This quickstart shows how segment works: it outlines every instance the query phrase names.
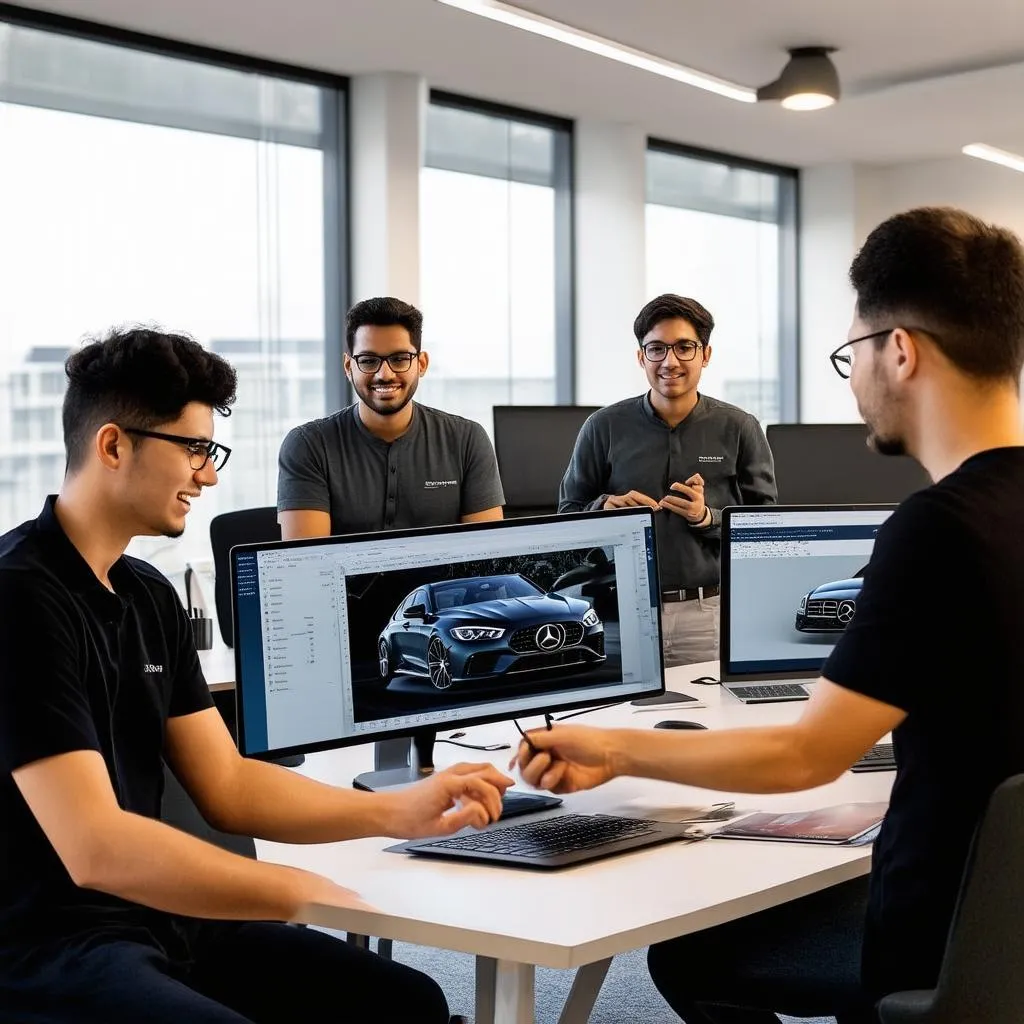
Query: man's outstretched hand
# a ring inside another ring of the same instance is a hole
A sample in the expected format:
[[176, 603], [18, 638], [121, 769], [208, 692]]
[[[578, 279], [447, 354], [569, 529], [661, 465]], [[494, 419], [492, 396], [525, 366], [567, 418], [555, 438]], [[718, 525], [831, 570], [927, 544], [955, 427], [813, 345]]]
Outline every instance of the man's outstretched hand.
[[619, 773], [615, 765], [614, 741], [615, 733], [611, 730], [577, 726], [557, 726], [549, 730], [541, 729], [528, 732], [529, 743], [524, 740], [510, 766], [517, 764], [524, 781], [537, 788], [560, 794], [590, 789], [609, 781]]
[[466, 826], [481, 828], [500, 818], [503, 792], [513, 784], [513, 780], [488, 763], [460, 763], [454, 767], [438, 772], [414, 785], [388, 795], [388, 818], [383, 824], [383, 834], [409, 839], [451, 834]]

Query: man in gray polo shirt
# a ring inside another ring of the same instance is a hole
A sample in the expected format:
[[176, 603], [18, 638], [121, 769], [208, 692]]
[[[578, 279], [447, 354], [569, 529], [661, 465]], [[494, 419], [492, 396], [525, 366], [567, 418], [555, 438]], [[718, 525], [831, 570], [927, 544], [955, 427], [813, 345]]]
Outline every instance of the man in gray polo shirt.
[[345, 371], [357, 395], [357, 403], [331, 415], [294, 428], [285, 438], [279, 453], [278, 516], [284, 539], [500, 519], [504, 500], [494, 453], [485, 431], [478, 423], [415, 403], [413, 397], [429, 360], [421, 349], [422, 315], [416, 308], [395, 298], [372, 298], [356, 304], [347, 315]]
[[711, 358], [710, 337], [714, 322], [710, 313], [695, 300], [669, 294], [654, 299], [642, 309], [634, 324], [639, 359], [651, 388], [647, 394], [608, 406], [589, 417], [581, 430], [560, 490], [559, 512], [642, 506], [654, 508], [662, 593], [662, 619], [666, 665], [718, 660], [721, 509], [728, 505], [775, 503], [777, 497], [772, 458], [764, 433], [754, 415], [698, 392], [699, 377]]

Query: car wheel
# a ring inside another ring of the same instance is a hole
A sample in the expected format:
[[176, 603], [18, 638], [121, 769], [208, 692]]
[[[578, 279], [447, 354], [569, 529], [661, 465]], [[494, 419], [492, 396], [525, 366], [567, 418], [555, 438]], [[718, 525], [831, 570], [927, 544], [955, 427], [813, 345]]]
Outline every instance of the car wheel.
[[388, 681], [390, 677], [390, 656], [388, 646], [385, 640], [381, 639], [378, 646], [379, 668], [380, 674], [385, 681]]
[[441, 639], [435, 636], [429, 642], [427, 654], [427, 664], [429, 677], [432, 684], [436, 689], [444, 690], [452, 686], [451, 665], [449, 654]]

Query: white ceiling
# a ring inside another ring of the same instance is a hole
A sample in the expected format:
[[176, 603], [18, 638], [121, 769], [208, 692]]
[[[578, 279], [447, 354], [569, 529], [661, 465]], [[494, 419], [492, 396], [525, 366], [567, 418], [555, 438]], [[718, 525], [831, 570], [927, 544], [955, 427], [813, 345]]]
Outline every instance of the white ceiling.
[[1024, 0], [750, 0], [515, 0], [531, 10], [746, 85], [757, 86], [777, 77], [789, 45], [833, 45], [845, 95], [838, 106], [814, 113], [790, 113], [773, 104], [740, 104], [425, 0], [32, 0], [31, 6], [224, 49], [345, 74], [382, 70], [422, 73], [434, 87], [574, 118], [588, 117], [637, 123], [653, 136], [791, 165], [851, 160], [882, 163], [956, 155], [963, 143], [978, 142], [1024, 151]]

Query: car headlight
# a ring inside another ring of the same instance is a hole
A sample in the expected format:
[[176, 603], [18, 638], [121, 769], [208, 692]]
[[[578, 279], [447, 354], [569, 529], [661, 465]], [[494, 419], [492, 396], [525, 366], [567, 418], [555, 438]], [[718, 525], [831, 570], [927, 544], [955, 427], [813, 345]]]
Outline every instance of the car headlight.
[[583, 626], [588, 627], [596, 626], [600, 624], [600, 620], [596, 612], [592, 607], [583, 615], [582, 622]]
[[801, 599], [799, 603], [799, 610], [802, 611], [806, 610], [807, 600], [807, 595], [804, 595]]
[[476, 626], [453, 627], [450, 631], [455, 638], [464, 642], [468, 642], [500, 639], [504, 634], [504, 628]]

